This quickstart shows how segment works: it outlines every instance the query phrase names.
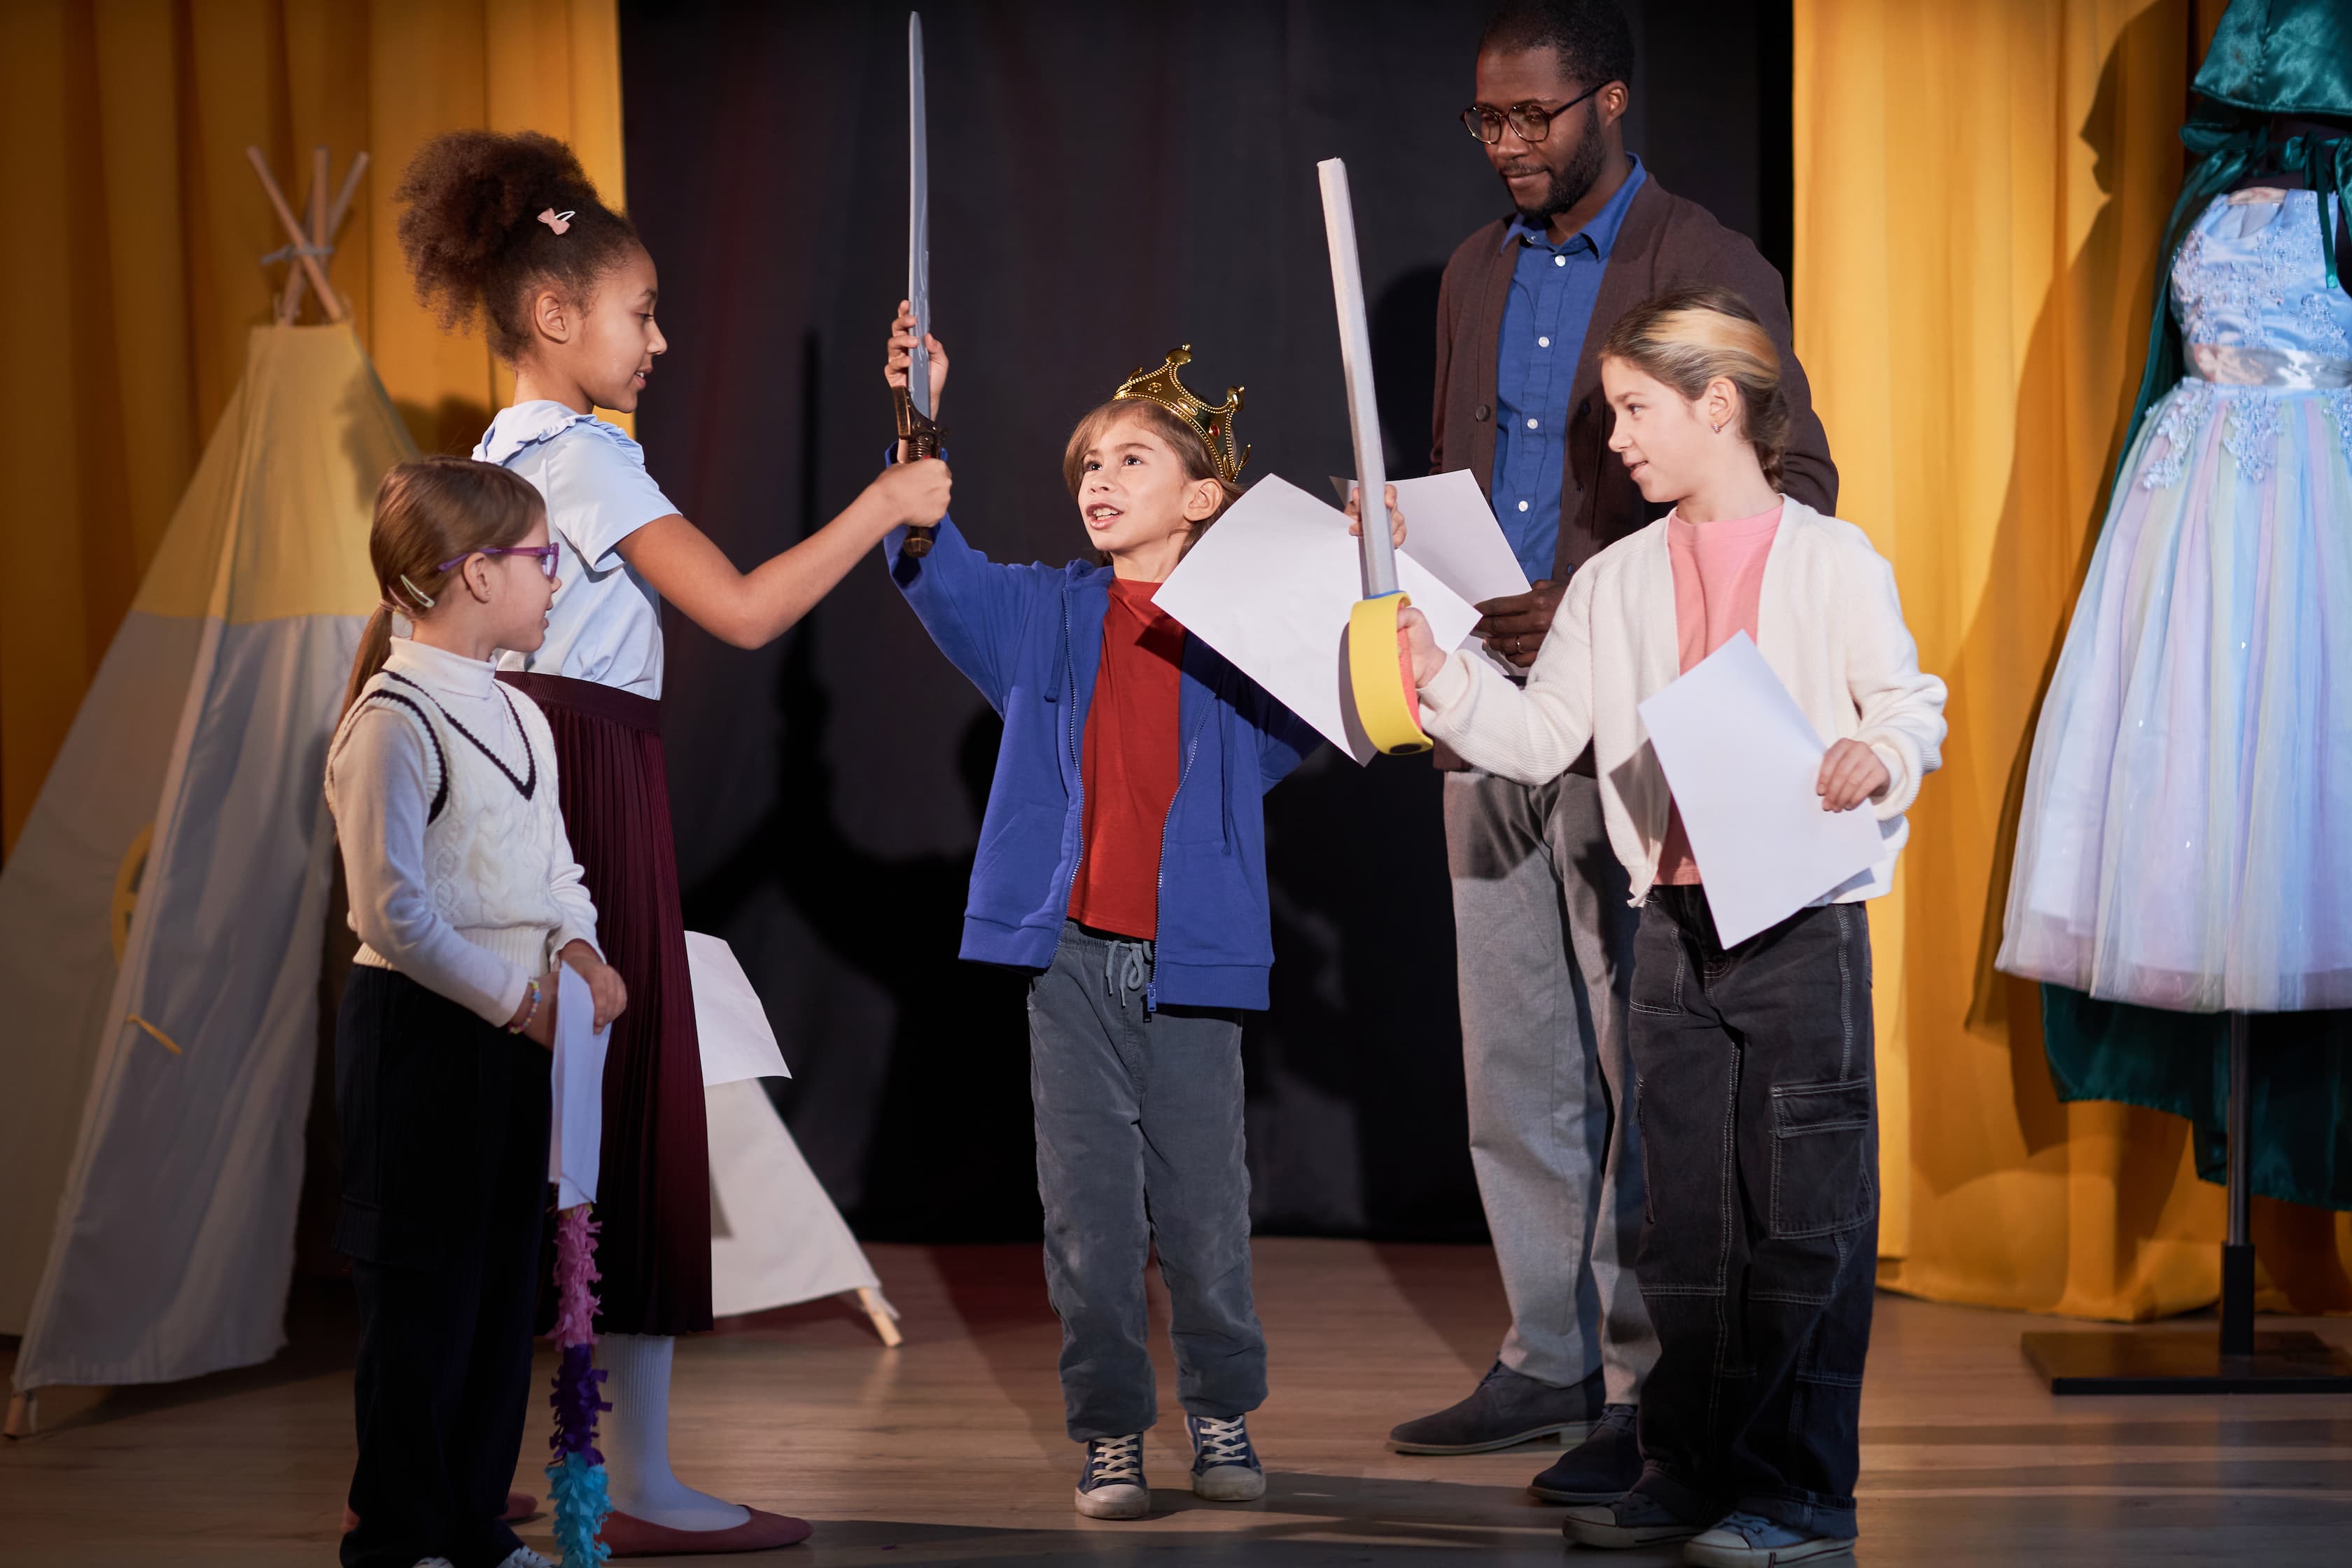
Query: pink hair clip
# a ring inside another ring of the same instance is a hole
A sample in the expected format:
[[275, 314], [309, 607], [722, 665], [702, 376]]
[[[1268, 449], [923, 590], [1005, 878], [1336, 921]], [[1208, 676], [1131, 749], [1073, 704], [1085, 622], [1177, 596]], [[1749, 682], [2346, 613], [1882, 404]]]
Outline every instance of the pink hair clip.
[[546, 224], [556, 236], [560, 237], [566, 233], [571, 226], [570, 221], [575, 215], [576, 209], [559, 213], [551, 207], [537, 215], [538, 221]]

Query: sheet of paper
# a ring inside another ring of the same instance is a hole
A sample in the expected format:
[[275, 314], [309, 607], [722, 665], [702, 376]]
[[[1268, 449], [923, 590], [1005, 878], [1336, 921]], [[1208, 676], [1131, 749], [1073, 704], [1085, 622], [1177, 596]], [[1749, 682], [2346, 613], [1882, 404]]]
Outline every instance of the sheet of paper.
[[[1402, 550], [1468, 603], [1475, 605], [1490, 599], [1526, 593], [1532, 587], [1474, 476], [1466, 469], [1391, 481], [1398, 492], [1398, 506], [1408, 521], [1408, 537]], [[1343, 504], [1354, 489], [1354, 480], [1334, 477], [1332, 482]]]
[[[1376, 752], [1358, 725], [1348, 689], [1344, 642], [1349, 616], [1362, 594], [1357, 546], [1342, 512], [1276, 476], [1267, 476], [1232, 506], [1188, 552], [1155, 598], [1158, 605], [1361, 764]], [[1463, 645], [1478, 617], [1474, 607], [1408, 553], [1399, 552], [1399, 584], [1428, 618], [1437, 645], [1449, 650]]]
[[705, 1088], [751, 1079], [790, 1076], [762, 1005], [728, 944], [716, 937], [691, 931], [685, 933]]
[[1884, 854], [1880, 826], [1866, 804], [1849, 812], [1826, 813], [1814, 789], [1826, 745], [1744, 631], [1639, 707], [1641, 715], [1671, 788], [1705, 884], [1720, 942], [1727, 947], [1766, 929], [1869, 870]]
[[[1475, 606], [1492, 599], [1524, 594], [1532, 587], [1475, 479], [1466, 469], [1392, 482], [1398, 490], [1398, 504], [1407, 520], [1409, 535], [1402, 551]], [[1525, 681], [1527, 671], [1490, 653], [1483, 642], [1471, 644], [1474, 653], [1515, 681]], [[1356, 486], [1354, 480], [1333, 476], [1331, 482], [1343, 506]]]
[[552, 1116], [549, 1176], [559, 1186], [558, 1208], [567, 1208], [595, 1201], [600, 1173], [604, 1070], [610, 1031], [593, 1029], [593, 1001], [586, 982], [567, 963], [557, 964], [557, 996], [542, 1000], [557, 1006], [552, 1069]]

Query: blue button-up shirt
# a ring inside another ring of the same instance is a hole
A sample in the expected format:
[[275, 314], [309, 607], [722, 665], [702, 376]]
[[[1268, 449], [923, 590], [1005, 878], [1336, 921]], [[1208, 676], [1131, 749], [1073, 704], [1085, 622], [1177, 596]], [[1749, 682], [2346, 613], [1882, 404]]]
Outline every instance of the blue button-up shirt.
[[1519, 247], [1497, 342], [1496, 410], [1497, 437], [1488, 492], [1505, 534], [1531, 583], [1553, 575], [1560, 516], [1570, 394], [1602, 276], [1626, 211], [1646, 175], [1637, 158], [1627, 178], [1592, 223], [1560, 245], [1552, 245], [1543, 226], [1516, 217], [1503, 239], [1504, 248]]

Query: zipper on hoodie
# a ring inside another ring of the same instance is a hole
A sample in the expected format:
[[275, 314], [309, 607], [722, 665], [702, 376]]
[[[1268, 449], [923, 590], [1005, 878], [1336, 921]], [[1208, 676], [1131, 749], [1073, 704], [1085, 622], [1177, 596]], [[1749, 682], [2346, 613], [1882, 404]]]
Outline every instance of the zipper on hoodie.
[[1083, 866], [1086, 846], [1084, 824], [1084, 788], [1082, 750], [1076, 722], [1077, 696], [1075, 673], [1075, 643], [1066, 591], [1062, 605], [1065, 631], [1066, 676], [1070, 700], [1066, 705], [1066, 731], [1077, 805], [1077, 851], [1062, 895], [1062, 910], [1066, 921], [1076, 880]]
[[[1165, 863], [1169, 835], [1176, 805], [1197, 754], [1200, 734], [1198, 726], [1187, 745], [1185, 757], [1177, 785], [1163, 822], [1155, 881], [1155, 933], [1159, 931], [1161, 903], [1164, 896]], [[1157, 1003], [1156, 970], [1157, 935], [1152, 977], [1147, 983], [1145, 993], [1147, 1018], [1156, 1014]]]

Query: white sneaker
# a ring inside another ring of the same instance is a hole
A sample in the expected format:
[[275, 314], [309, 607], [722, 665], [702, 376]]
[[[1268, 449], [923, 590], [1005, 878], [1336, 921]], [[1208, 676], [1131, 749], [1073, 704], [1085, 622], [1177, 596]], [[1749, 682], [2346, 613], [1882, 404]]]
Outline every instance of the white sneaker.
[[1076, 1508], [1084, 1516], [1099, 1519], [1134, 1519], [1145, 1516], [1150, 1511], [1150, 1495], [1142, 1464], [1142, 1435], [1137, 1434], [1088, 1440], [1085, 1462], [1076, 1494]]
[[520, 1546], [502, 1562], [499, 1568], [555, 1568], [554, 1564], [530, 1549]]
[[1708, 1530], [1693, 1537], [1684, 1545], [1684, 1560], [1701, 1568], [1786, 1568], [1851, 1555], [1855, 1544], [1852, 1538], [1817, 1537], [1753, 1514], [1734, 1512]]
[[1608, 1502], [1569, 1507], [1563, 1518], [1563, 1534], [1578, 1546], [1606, 1550], [1622, 1550], [1685, 1542], [1700, 1533], [1697, 1528], [1682, 1521], [1654, 1498], [1636, 1492], [1630, 1492]]

